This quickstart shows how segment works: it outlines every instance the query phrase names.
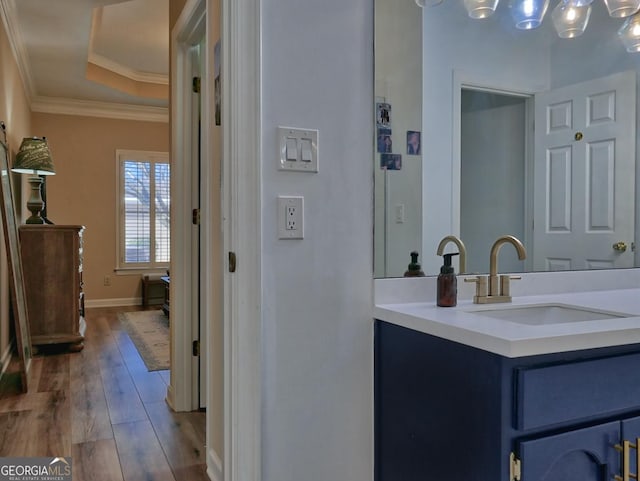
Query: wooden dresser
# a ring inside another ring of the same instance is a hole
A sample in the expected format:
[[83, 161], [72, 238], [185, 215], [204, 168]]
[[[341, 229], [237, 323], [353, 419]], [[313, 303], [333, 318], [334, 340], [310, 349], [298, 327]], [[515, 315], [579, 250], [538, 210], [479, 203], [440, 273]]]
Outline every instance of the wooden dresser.
[[86, 326], [84, 318], [84, 299], [82, 277], [82, 236], [84, 227], [75, 225], [22, 225], [19, 229], [28, 317], [33, 346], [56, 344], [68, 344], [71, 351], [78, 351], [82, 349]]

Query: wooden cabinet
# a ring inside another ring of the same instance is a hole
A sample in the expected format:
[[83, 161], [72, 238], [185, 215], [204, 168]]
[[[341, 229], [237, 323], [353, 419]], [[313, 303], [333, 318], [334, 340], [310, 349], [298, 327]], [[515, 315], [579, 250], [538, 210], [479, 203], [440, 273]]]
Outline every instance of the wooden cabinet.
[[84, 318], [84, 295], [82, 289], [82, 239], [83, 227], [72, 225], [22, 225], [19, 229], [28, 317], [33, 345], [68, 344], [71, 351], [78, 351], [82, 349], [86, 325]]
[[[509, 358], [381, 321], [376, 321], [375, 340], [375, 481], [463, 480], [468, 481], [605, 481], [624, 474], [621, 451], [625, 440], [636, 446], [640, 432], [640, 344], [574, 351], [562, 353]], [[631, 474], [637, 474], [635, 447], [631, 446], [627, 455]]]
[[162, 276], [161, 279], [163, 283], [164, 287], [164, 298], [162, 306], [163, 311], [168, 318], [170, 317], [170, 276]]

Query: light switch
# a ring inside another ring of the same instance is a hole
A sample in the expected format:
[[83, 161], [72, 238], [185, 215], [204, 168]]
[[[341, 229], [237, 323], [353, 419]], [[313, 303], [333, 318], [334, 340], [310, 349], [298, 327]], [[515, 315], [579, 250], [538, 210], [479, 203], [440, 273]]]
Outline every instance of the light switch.
[[298, 156], [297, 153], [297, 139], [289, 137], [286, 141], [286, 160], [289, 161], [297, 161]]
[[301, 160], [304, 162], [311, 162], [312, 160], [312, 146], [311, 139], [302, 138], [301, 141]]
[[310, 129], [304, 129], [278, 126], [277, 130], [278, 142], [278, 170], [285, 171], [295, 171], [313, 173], [317, 173], [319, 164], [319, 134], [318, 130]]

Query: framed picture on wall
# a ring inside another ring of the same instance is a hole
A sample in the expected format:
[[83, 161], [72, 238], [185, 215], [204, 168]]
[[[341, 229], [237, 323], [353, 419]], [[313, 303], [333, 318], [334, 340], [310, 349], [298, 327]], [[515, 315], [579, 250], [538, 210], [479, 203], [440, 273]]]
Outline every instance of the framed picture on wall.
[[421, 155], [421, 131], [407, 131], [407, 137], [406, 135], [407, 143], [407, 149], [406, 151], [407, 155]]

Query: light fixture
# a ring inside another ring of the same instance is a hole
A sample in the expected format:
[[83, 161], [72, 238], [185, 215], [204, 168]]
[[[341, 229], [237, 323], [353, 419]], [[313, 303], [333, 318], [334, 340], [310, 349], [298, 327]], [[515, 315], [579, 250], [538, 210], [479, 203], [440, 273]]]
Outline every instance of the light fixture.
[[628, 17], [634, 14], [640, 10], [640, 0], [603, 0], [608, 10], [610, 16], [617, 18]]
[[512, 18], [514, 19], [516, 28], [523, 30], [535, 29], [541, 25], [543, 19], [549, 4], [549, 0], [512, 0], [509, 6], [511, 11]]
[[27, 207], [30, 211], [32, 215], [26, 221], [27, 224], [42, 224], [45, 222], [40, 214], [44, 206], [41, 195], [41, 185], [43, 181], [40, 175], [55, 175], [51, 154], [45, 137], [31, 137], [29, 138], [24, 138], [21, 144], [13, 166], [12, 171], [24, 174], [31, 174], [28, 180], [31, 185], [31, 196], [27, 203]]
[[591, 12], [591, 5], [581, 6], [576, 6], [572, 0], [561, 0], [552, 12], [552, 20], [557, 33], [560, 38], [574, 38], [583, 34], [587, 26]]
[[441, 3], [442, 3], [443, 0], [415, 0], [415, 2], [418, 6], [423, 8], [426, 7], [430, 7], [435, 6]]
[[627, 51], [628, 52], [633, 53], [640, 52], [640, 12], [632, 17], [628, 18], [618, 32], [618, 34]]
[[464, 5], [467, 11], [470, 18], [477, 19], [481, 19], [486, 18], [492, 15], [495, 11], [497, 7], [499, 0], [464, 0]]
[[569, 3], [576, 7], [581, 7], [585, 6], [590, 5], [592, 4], [594, 0], [564, 0], [564, 3]]

